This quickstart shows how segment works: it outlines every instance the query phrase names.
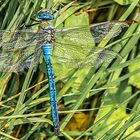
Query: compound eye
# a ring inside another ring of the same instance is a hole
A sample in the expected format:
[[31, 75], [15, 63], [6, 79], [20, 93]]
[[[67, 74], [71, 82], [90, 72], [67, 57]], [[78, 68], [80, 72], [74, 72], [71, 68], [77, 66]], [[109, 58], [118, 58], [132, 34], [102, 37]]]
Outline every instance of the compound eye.
[[53, 14], [51, 14], [48, 10], [44, 9], [43, 10], [42, 9], [38, 15], [38, 19], [45, 20], [53, 20], [54, 18]]

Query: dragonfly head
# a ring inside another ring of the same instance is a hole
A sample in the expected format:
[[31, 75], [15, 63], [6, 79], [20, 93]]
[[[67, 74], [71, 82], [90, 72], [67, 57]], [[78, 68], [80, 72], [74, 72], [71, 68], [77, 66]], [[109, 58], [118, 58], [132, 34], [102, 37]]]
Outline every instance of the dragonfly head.
[[38, 14], [38, 19], [45, 20], [53, 20], [54, 18], [54, 17], [48, 10], [44, 9]]

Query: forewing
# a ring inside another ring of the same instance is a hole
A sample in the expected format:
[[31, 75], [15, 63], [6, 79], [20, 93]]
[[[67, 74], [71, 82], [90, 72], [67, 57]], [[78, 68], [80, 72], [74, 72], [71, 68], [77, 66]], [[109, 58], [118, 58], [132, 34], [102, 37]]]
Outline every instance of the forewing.
[[21, 71], [25, 68], [29, 67], [32, 61], [35, 64], [31, 65], [34, 66], [38, 63], [40, 54], [40, 52], [39, 50], [44, 42], [44, 37], [43, 39], [44, 32], [42, 31], [37, 31], [39, 32], [33, 31], [35, 32], [31, 31], [25, 30], [27, 31], [21, 30], [17, 31], [0, 31], [0, 38], [1, 42], [0, 47], [0, 71], [13, 71], [18, 72], [16, 71]]
[[[128, 24], [124, 22], [114, 21], [110, 22], [105, 22], [97, 24], [96, 24], [89, 26], [79, 27], [65, 28], [56, 30], [56, 39], [58, 42], [65, 43], [73, 44], [78, 45], [93, 46], [94, 43], [98, 43], [99, 42], [110, 32], [112, 36], [110, 37], [112, 38], [118, 36], [121, 32], [123, 27], [128, 27]], [[115, 30], [111, 30], [115, 25], [116, 29]]]
[[40, 43], [44, 41], [45, 37], [45, 31], [43, 30], [38, 31], [24, 30], [10, 31], [12, 30], [0, 30], [0, 48], [4, 49], [2, 50], [7, 50], [12, 51], [20, 49], [27, 48], [28, 46], [37, 44], [38, 42]]

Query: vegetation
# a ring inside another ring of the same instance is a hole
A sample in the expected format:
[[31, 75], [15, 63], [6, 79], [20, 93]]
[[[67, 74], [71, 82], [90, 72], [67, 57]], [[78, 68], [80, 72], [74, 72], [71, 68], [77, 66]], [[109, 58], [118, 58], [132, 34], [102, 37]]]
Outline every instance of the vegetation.
[[[54, 136], [50, 112], [49, 96], [48, 83], [46, 73], [45, 63], [42, 57], [36, 71], [32, 67], [20, 73], [10, 73], [0, 72], [0, 139], [24, 140], [31, 139], [35, 140], [48, 139], [54, 140], [57, 139], [64, 139], [77, 140], [81, 139], [110, 140], [136, 140], [140, 139], [140, 90], [140, 64], [139, 51], [140, 25], [137, 23], [130, 23], [128, 28], [125, 28], [118, 37], [111, 39], [107, 36], [98, 44], [98, 47], [108, 48], [119, 54], [123, 59], [116, 58], [109, 62], [103, 63], [100, 67], [96, 67], [77, 69], [68, 68], [62, 65], [54, 65], [58, 94], [58, 103], [60, 116], [61, 132], [59, 136]], [[139, 6], [139, 0], [79, 0], [75, 1], [67, 0], [52, 0], [48, 1], [44, 0], [0, 0], [0, 10], [1, 14], [0, 19], [0, 24], [1, 30], [13, 30], [30, 28], [34, 30], [38, 29], [37, 22], [33, 20], [41, 8], [46, 8], [49, 10], [54, 11], [55, 20], [52, 21], [52, 25], [57, 28], [72, 26], [80, 26], [97, 23], [105, 21], [118, 20], [123, 21], [133, 19], [140, 23]]]

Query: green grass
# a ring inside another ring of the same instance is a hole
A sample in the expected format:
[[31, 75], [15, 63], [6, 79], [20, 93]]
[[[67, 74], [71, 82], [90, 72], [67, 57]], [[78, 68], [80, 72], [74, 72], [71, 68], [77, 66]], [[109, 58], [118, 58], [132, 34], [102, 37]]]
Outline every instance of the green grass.
[[[51, 129], [52, 122], [51, 121], [49, 99], [48, 83], [44, 63], [42, 60], [36, 72], [31, 68], [21, 73], [0, 73], [0, 137], [7, 139], [20, 140], [35, 139], [37, 140], [45, 138], [49, 138], [53, 140], [62, 138], [73, 140], [85, 139], [106, 140], [133, 140], [140, 139], [139, 127], [140, 123], [139, 111], [140, 105], [139, 94], [140, 96], [139, 84], [140, 78], [139, 74], [140, 70], [139, 65], [139, 45], [138, 43], [140, 36], [139, 32], [140, 24], [131, 24], [128, 28], [124, 29], [119, 36], [111, 40], [108, 34], [98, 45], [99, 48], [103, 47], [111, 49], [115, 52], [119, 53], [122, 59], [113, 59], [111, 62], [103, 63], [100, 68], [69, 69], [67, 67], [59, 65], [54, 65], [58, 94], [58, 101], [61, 124], [61, 132], [60, 136], [54, 136], [53, 132]], [[119, 20], [123, 21], [127, 19], [134, 19], [140, 22], [140, 17], [138, 13], [138, 0], [129, 3], [122, 0], [115, 0], [120, 4], [118, 4], [112, 0], [106, 0], [81, 2], [81, 1], [76, 2], [68, 0], [64, 0], [60, 3], [55, 1], [49, 1], [46, 8], [56, 10], [58, 11], [54, 14], [56, 18], [52, 23], [55, 27], [59, 28], [63, 26], [77, 26], [88, 25], [89, 23], [100, 22], [110, 20]], [[8, 0], [1, 2], [0, 10], [1, 14], [0, 21], [1, 29], [19, 29], [23, 24], [27, 25], [35, 23], [31, 19], [40, 9], [40, 7], [45, 7], [47, 1], [29, 1], [21, 1], [17, 0], [13, 1]], [[38, 25], [30, 27], [36, 30]], [[76, 7], [75, 4], [79, 4]], [[90, 9], [90, 12], [86, 12]]]

